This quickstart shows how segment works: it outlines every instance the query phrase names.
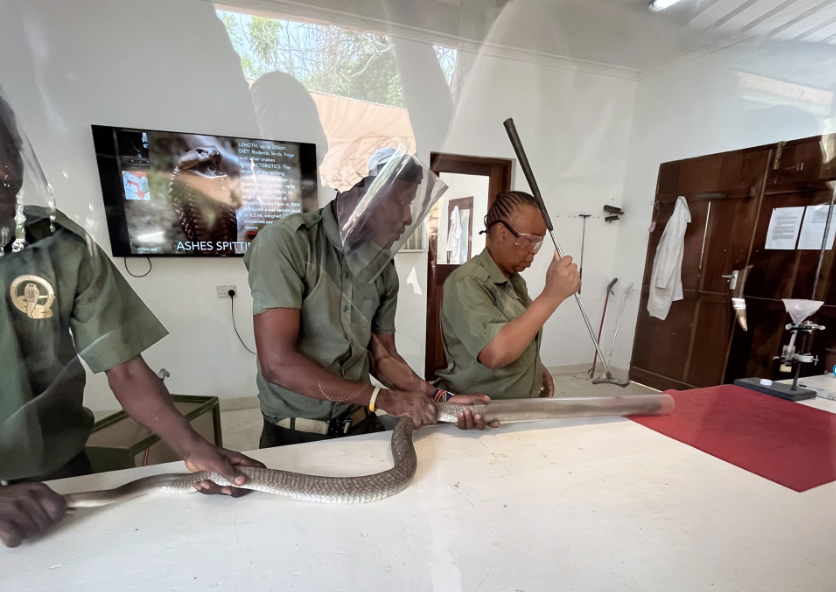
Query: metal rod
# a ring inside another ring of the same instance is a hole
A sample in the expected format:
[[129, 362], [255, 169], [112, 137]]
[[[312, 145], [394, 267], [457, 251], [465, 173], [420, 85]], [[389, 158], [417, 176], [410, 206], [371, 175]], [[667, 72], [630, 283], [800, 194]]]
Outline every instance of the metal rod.
[[[559, 257], [563, 257], [562, 250], [554, 232], [554, 228], [527, 157], [514, 124], [513, 119], [509, 118], [503, 123], [533, 195], [537, 201], [540, 210], [548, 229], [556, 251]], [[593, 344], [602, 362], [607, 380], [614, 382], [620, 386], [627, 386], [628, 382], [624, 381], [616, 381], [612, 375], [607, 361], [597, 341], [594, 329], [580, 297], [576, 292], [574, 296]]]
[[[591, 214], [580, 214], [579, 217], [581, 217], [583, 222], [582, 237], [582, 241], [580, 258], [579, 271], [579, 275], [582, 283], [583, 273], [583, 266], [585, 246], [585, 235], [587, 218], [591, 217]], [[581, 292], [582, 287], [578, 289], [578, 294], [582, 293]]]
[[[836, 184], [831, 182], [831, 200], [828, 208], [828, 212], [825, 225], [819, 259], [813, 285], [811, 300], [816, 300], [819, 281], [828, 242], [828, 237], [834, 206], [836, 202]], [[798, 382], [802, 364], [799, 362], [795, 364], [793, 382], [790, 390], [797, 390]], [[807, 347], [808, 333], [803, 333], [801, 341], [801, 345], [799, 349], [799, 355], [803, 355], [804, 351]]]
[[812, 292], [811, 300], [817, 300], [816, 296], [819, 279], [823, 265], [824, 258], [827, 248], [828, 236], [834, 207], [834, 203], [836, 203], [836, 183], [833, 183], [831, 187], [831, 198], [824, 230], [820, 254]]
[[699, 263], [697, 280], [695, 294], [695, 300], [698, 300], [701, 288], [701, 284], [703, 267], [705, 250], [710, 219], [711, 206], [711, 202], [709, 202], [707, 210], [706, 220], [702, 242]]
[[[476, 405], [473, 409], [485, 418], [486, 422], [497, 420], [508, 421], [523, 421], [547, 418], [562, 418], [608, 416], [659, 415], [671, 413], [675, 407], [675, 400], [668, 394], [643, 394], [626, 396], [559, 398], [549, 399], [539, 398], [516, 400], [493, 400], [488, 403]], [[449, 403], [439, 404], [439, 421], [452, 423], [457, 420], [461, 406]]]
[[620, 327], [628, 295], [633, 291], [633, 283], [630, 283], [623, 293], [619, 314], [616, 325], [609, 354], [609, 361], [611, 362], [614, 351], [616, 340]]
[[[605, 321], [606, 312], [608, 307], [608, 303], [610, 295], [615, 293], [612, 288], [618, 280], [615, 277], [608, 285], [606, 289], [606, 296], [600, 325], [597, 338], [597, 342], [600, 346], [602, 333]], [[598, 354], [596, 350], [592, 367], [589, 372], [590, 378], [594, 378], [597, 362]]]
[[[795, 364], [795, 370], [791, 390], [797, 390], [799, 377], [802, 364], [799, 360], [798, 362], [794, 362]], [[801, 341], [801, 345], [799, 349], [799, 355], [806, 349], [807, 341], [807, 333], [803, 333]]]

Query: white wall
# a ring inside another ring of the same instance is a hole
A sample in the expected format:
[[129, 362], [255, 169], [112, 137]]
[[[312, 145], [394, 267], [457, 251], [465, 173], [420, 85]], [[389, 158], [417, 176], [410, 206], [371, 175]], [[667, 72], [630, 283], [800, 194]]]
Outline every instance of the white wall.
[[[56, 193], [59, 208], [86, 227], [107, 253], [109, 242], [90, 130], [92, 123], [258, 137], [261, 133], [238, 59], [211, 4], [189, 0], [129, 2], [125, 0], [28, 1], [0, 0], [0, 56], [0, 83], [18, 111]], [[514, 158], [501, 122], [510, 115], [516, 120], [566, 252], [575, 254], [579, 251], [581, 225], [577, 213], [594, 213], [588, 224], [584, 298], [593, 317], [598, 317], [616, 243], [616, 227], [603, 224], [601, 205], [618, 201], [625, 164], [635, 83], [618, 75], [600, 75], [486, 54], [468, 56], [473, 64], [455, 106], [437, 68], [432, 69], [433, 49], [425, 43], [398, 39], [396, 45], [405, 95], [421, 158], [428, 162], [430, 151]], [[240, 289], [236, 307], [239, 331], [252, 348], [253, 340], [246, 272], [241, 259], [191, 260], [155, 259], [149, 277], [127, 280], [172, 333], [145, 354], [152, 369], [167, 368], [172, 375], [168, 382], [171, 392], [232, 397], [255, 395], [255, 359], [240, 346], [231, 326], [229, 302], [215, 297], [215, 285], [234, 284]], [[427, 253], [403, 253], [395, 258], [402, 286], [397, 317], [399, 350], [420, 374], [424, 363]], [[547, 366], [591, 361], [592, 348], [574, 305], [567, 302], [547, 324], [542, 357]], [[545, 39], [563, 26], [527, 3], [514, 2], [499, 18], [489, 36], [497, 44], [516, 35], [520, 27]], [[91, 377], [85, 402], [95, 410], [117, 406], [102, 376]], [[546, 247], [525, 275], [533, 295], [539, 294], [551, 250]], [[514, 189], [528, 189], [521, 174], [515, 170]], [[145, 270], [144, 260], [128, 261], [136, 274]], [[319, 198], [322, 204], [334, 194], [323, 189]]]
[[[85, 226], [108, 253], [110, 248], [90, 128], [92, 123], [258, 137], [259, 133], [246, 81], [241, 76], [239, 62], [211, 5], [197, 2], [146, 1], [141, 3], [86, 0], [75, 2], [38, 1], [23, 3], [10, 0], [0, 4], [0, 83], [18, 111], [55, 191], [58, 207]], [[145, 356], [153, 369], [166, 368], [173, 374], [168, 382], [171, 392], [229, 397], [255, 395], [255, 359], [239, 345], [231, 326], [229, 301], [216, 299], [215, 285], [237, 284], [241, 295], [236, 307], [239, 329], [252, 348], [251, 303], [244, 266], [240, 259], [186, 261], [154, 259], [153, 273], [142, 279], [126, 278], [171, 333]], [[93, 408], [118, 408], [101, 375], [90, 382], [85, 402]], [[132, 270], [140, 274], [148, 268], [145, 260], [128, 260]], [[124, 274], [123, 261], [115, 261]]]
[[[582, 226], [578, 213], [593, 213], [587, 224], [583, 298], [593, 323], [597, 325], [612, 264], [618, 226], [603, 222], [602, 205], [617, 203], [621, 197], [636, 83], [617, 69], [598, 68], [599, 74], [566, 66], [566, 61], [551, 63], [499, 57], [494, 51], [468, 55], [462, 61], [473, 64], [465, 76], [458, 101], [451, 107], [447, 86], [439, 83], [438, 70], [431, 67], [433, 56], [422, 43], [395, 38], [406, 103], [415, 131], [419, 156], [428, 162], [430, 151], [516, 159], [501, 122], [513, 116], [555, 224], [560, 243], [567, 254], [579, 256]], [[399, 349], [415, 370], [423, 373], [426, 324], [426, 254], [402, 253], [395, 258], [401, 282], [397, 320]], [[495, 21], [486, 41], [493, 47], [514, 45], [521, 31], [547, 45], [550, 52], [561, 44], [568, 26], [543, 2], [511, 1]], [[594, 350], [574, 302], [568, 300], [546, 324], [541, 359], [548, 367], [591, 363]], [[524, 274], [533, 297], [541, 292], [552, 249], [547, 245]], [[512, 177], [512, 189], [529, 190], [523, 175], [516, 165]]]
[[[583, 300], [594, 326], [600, 319], [605, 287], [609, 283], [618, 227], [604, 222], [603, 205], [618, 203], [621, 199], [636, 82], [614, 75], [595, 75], [579, 69], [542, 65], [480, 54], [476, 59], [465, 86], [445, 146], [446, 151], [453, 153], [515, 158], [502, 123], [507, 117], [513, 117], [555, 226], [557, 236], [565, 253], [579, 259], [582, 229], [581, 213], [593, 214], [587, 223]], [[594, 349], [575, 303], [571, 299], [562, 305], [545, 325], [541, 358], [548, 367], [591, 363]], [[510, 43], [521, 30], [531, 39], [541, 38], [553, 48], [565, 35], [566, 25], [541, 3], [512, 2], [499, 16], [487, 40], [497, 44]], [[553, 250], [548, 242], [524, 274], [533, 298], [540, 294]], [[511, 188], [529, 191], [522, 173], [516, 165]]]
[[[642, 279], [657, 176], [660, 164], [670, 161], [833, 132], [834, 106], [789, 97], [798, 94], [798, 88], [780, 83], [801, 85], [831, 94], [836, 82], [836, 47], [807, 44], [772, 44], [762, 40], [754, 40], [679, 65], [674, 68], [640, 79], [636, 93], [633, 132], [627, 152], [627, 164], [622, 202], [626, 215], [620, 223], [612, 271], [623, 288], [631, 281], [639, 288]], [[628, 302], [613, 364], [624, 369], [629, 364], [639, 305], [639, 290], [635, 291]], [[744, 73], [773, 79], [772, 92], [757, 91], [740, 82]], [[604, 330], [607, 336], [614, 328], [614, 321]]]

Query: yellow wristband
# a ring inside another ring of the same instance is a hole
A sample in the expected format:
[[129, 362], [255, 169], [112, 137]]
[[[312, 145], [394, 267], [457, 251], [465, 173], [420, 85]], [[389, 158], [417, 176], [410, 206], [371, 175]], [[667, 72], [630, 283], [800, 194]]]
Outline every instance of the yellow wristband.
[[371, 412], [375, 412], [375, 403], [379, 393], [381, 389], [380, 387], [375, 387], [373, 393], [372, 393], [369, 405], [369, 409]]

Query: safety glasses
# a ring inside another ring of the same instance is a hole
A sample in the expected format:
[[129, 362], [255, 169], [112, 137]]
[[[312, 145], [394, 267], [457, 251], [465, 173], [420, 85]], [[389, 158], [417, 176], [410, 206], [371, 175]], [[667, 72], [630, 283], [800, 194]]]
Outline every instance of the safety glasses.
[[513, 229], [505, 220], [499, 220], [494, 224], [503, 224], [512, 234], [516, 240], [515, 244], [521, 248], [532, 252], [536, 254], [542, 246], [544, 238], [536, 235], [525, 233], [520, 233]]

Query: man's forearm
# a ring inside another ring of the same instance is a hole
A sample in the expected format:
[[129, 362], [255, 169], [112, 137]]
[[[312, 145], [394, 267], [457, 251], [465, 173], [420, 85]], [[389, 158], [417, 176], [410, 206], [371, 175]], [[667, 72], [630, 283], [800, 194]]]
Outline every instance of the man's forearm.
[[203, 440], [175, 407], [171, 398], [161, 379], [155, 375], [140, 356], [138, 356], [106, 372], [111, 389], [126, 413], [141, 425], [164, 440], [176, 451], [185, 457], [195, 444]]
[[371, 369], [373, 376], [389, 388], [405, 391], [420, 392], [431, 396], [435, 389], [429, 384], [417, 375], [397, 351], [394, 334], [373, 334], [369, 346], [371, 361]]
[[262, 373], [266, 380], [288, 390], [314, 399], [368, 405], [374, 388], [370, 385], [352, 381], [333, 375], [321, 365], [303, 354], [293, 351], [281, 356], [281, 361], [277, 362], [268, 358], [260, 361]]
[[434, 387], [419, 377], [399, 354], [389, 354], [382, 358], [372, 357], [372, 375], [388, 388], [405, 391], [412, 391], [423, 392], [430, 395], [435, 391]]
[[[335, 376], [315, 361], [296, 351], [285, 351], [278, 356], [276, 350], [271, 350], [275, 361], [260, 360], [262, 374], [268, 381], [299, 394], [316, 399], [344, 403], [352, 403], [365, 406], [370, 405], [372, 393], [376, 390], [371, 385], [359, 383]], [[395, 392], [395, 390], [380, 389], [375, 406], [393, 416], [409, 417], [417, 427], [430, 424], [436, 421], [437, 408], [421, 393], [409, 392]]]

